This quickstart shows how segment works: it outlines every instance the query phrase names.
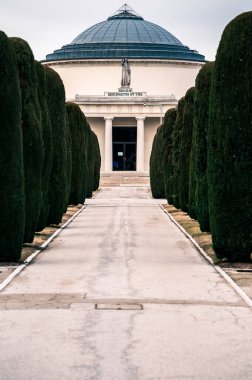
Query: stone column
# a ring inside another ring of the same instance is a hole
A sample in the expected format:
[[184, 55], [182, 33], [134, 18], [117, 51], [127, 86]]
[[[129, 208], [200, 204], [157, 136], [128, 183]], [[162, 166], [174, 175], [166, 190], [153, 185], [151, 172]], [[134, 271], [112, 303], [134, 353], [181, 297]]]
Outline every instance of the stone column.
[[104, 168], [105, 172], [111, 172], [112, 170], [112, 123], [113, 117], [104, 117], [105, 121], [105, 153]]
[[144, 170], [144, 123], [145, 117], [136, 117], [137, 123], [137, 172], [143, 172]]

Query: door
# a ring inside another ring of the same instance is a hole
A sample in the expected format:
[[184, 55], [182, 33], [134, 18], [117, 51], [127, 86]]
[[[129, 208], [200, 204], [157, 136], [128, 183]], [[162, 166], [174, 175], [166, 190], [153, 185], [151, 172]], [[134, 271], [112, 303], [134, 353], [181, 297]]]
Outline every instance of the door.
[[137, 134], [136, 127], [113, 127], [113, 167], [113, 171], [136, 171], [136, 144]]
[[136, 143], [113, 143], [113, 171], [135, 171], [136, 169]]

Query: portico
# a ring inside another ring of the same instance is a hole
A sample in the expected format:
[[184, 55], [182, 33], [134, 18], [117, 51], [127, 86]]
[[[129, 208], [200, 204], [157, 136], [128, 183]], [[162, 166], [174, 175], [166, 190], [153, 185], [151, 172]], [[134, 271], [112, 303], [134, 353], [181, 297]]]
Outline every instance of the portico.
[[119, 170], [124, 171], [148, 172], [149, 168], [149, 160], [153, 138], [160, 123], [160, 121], [167, 109], [176, 106], [177, 102], [174, 96], [156, 97], [139, 96], [126, 98], [119, 97], [114, 94], [108, 97], [107, 93], [102, 96], [85, 96], [77, 95], [74, 100], [82, 109], [98, 138], [101, 152], [101, 172], [108, 173]]

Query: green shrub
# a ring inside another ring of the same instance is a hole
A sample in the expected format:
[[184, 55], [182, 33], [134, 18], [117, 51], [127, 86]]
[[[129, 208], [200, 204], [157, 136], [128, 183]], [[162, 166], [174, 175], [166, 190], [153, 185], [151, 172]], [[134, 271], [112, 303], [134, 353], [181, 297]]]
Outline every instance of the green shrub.
[[65, 103], [65, 107], [66, 127], [66, 180], [65, 199], [65, 203], [64, 212], [66, 212], [69, 204], [69, 199], [71, 190], [72, 172], [72, 142], [70, 128], [68, 117], [66, 109], [66, 105]]
[[172, 148], [172, 139], [176, 120], [177, 112], [178, 111], [174, 108], [167, 110], [164, 120], [163, 133], [163, 139], [162, 143], [163, 149], [163, 170], [164, 180], [165, 192], [165, 196], [169, 204], [174, 204], [173, 174], [174, 175], [173, 171]]
[[209, 119], [209, 101], [211, 85], [212, 74], [214, 67], [214, 62], [209, 62], [201, 68], [196, 79], [194, 111], [194, 122], [195, 166], [195, 180], [196, 184], [195, 193], [195, 203], [197, 219], [200, 225], [201, 231], [210, 231], [209, 219], [208, 200], [207, 170], [207, 138]]
[[251, 45], [252, 41], [252, 11], [240, 15], [230, 22], [226, 27], [221, 38], [217, 53], [210, 97], [210, 117], [208, 139], [208, 176], [210, 225], [213, 241], [213, 246], [218, 258], [227, 258], [231, 260], [248, 260], [252, 251], [252, 136], [252, 53]]
[[93, 139], [91, 130], [90, 126], [87, 121], [85, 130], [86, 136], [86, 163], [86, 197], [90, 198], [91, 196], [92, 198], [92, 194], [94, 187], [94, 148]]
[[165, 193], [164, 178], [162, 160], [162, 146], [161, 148], [163, 137], [162, 138], [163, 132], [163, 123], [157, 130], [156, 134], [153, 141], [151, 154], [150, 159], [150, 183], [152, 195], [155, 198], [165, 198]]
[[35, 68], [35, 64], [33, 54], [27, 42], [19, 38], [10, 38], [15, 55], [18, 67], [21, 92], [22, 106], [22, 124], [23, 146], [24, 173], [25, 177], [25, 221], [24, 242], [32, 242], [36, 229], [41, 206], [41, 177], [44, 151], [43, 150], [43, 144], [41, 128], [41, 114], [38, 100], [37, 89], [37, 80]]
[[92, 130], [92, 134], [94, 149], [94, 176], [93, 187], [93, 191], [95, 191], [99, 188], [100, 176], [101, 158], [99, 144], [98, 139], [95, 133]]
[[66, 105], [71, 136], [72, 169], [71, 188], [69, 202], [71, 204], [76, 204], [83, 203], [85, 199], [85, 192], [83, 192], [83, 178], [85, 175], [85, 161], [86, 157], [85, 152], [85, 126], [86, 120], [83, 113], [80, 108], [77, 104], [68, 102]]
[[185, 97], [183, 97], [179, 100], [178, 105], [176, 121], [174, 126], [174, 130], [172, 136], [172, 149], [173, 175], [172, 179], [173, 187], [173, 204], [176, 208], [180, 208], [179, 197], [179, 182], [180, 174], [179, 161], [180, 153], [181, 137], [181, 133], [183, 125], [183, 116], [185, 104]]
[[195, 197], [196, 187], [196, 175], [195, 171], [196, 167], [195, 156], [196, 149], [195, 138], [195, 126], [193, 125], [192, 135], [191, 148], [189, 160], [189, 179], [188, 208], [188, 213], [190, 217], [195, 219], [197, 218], [196, 213], [196, 201]]
[[48, 109], [47, 100], [46, 78], [44, 68], [40, 63], [35, 61], [35, 65], [37, 78], [37, 91], [41, 115], [42, 136], [43, 140], [44, 154], [42, 169], [41, 186], [41, 205], [37, 227], [38, 231], [42, 230], [46, 225], [48, 216], [49, 208], [49, 201], [48, 196], [50, 179], [52, 167], [52, 157], [53, 153], [52, 148], [52, 138], [51, 123]]
[[183, 119], [181, 133], [181, 137], [179, 157], [179, 203], [180, 207], [183, 211], [188, 212], [189, 208], [189, 170], [190, 158], [192, 139], [193, 126], [194, 114], [194, 96], [195, 88], [191, 87], [186, 93], [185, 98], [185, 103], [183, 113]]
[[67, 121], [67, 117], [65, 103], [65, 91], [63, 83], [58, 74], [52, 69], [46, 66], [45, 66], [47, 93], [47, 101], [52, 130], [53, 156], [52, 168], [49, 189], [49, 210], [47, 224], [57, 224], [61, 221], [63, 213], [65, 212], [69, 197], [70, 191], [69, 158], [69, 149], [70, 151], [69, 140], [70, 135]]
[[88, 124], [84, 113], [83, 112], [84, 124], [84, 156], [83, 167], [82, 186], [82, 192], [84, 196], [83, 201], [84, 203], [86, 196], [87, 198], [87, 193], [88, 175], [88, 157], [87, 159], [88, 151], [88, 141], [89, 141], [88, 137], [90, 130], [90, 128]]
[[1, 212], [0, 229], [0, 261], [16, 261], [20, 258], [22, 249], [24, 226], [24, 181], [23, 158], [22, 133], [21, 126], [21, 101], [18, 72], [13, 52], [8, 38], [4, 32], [0, 31], [0, 132], [0, 208]]

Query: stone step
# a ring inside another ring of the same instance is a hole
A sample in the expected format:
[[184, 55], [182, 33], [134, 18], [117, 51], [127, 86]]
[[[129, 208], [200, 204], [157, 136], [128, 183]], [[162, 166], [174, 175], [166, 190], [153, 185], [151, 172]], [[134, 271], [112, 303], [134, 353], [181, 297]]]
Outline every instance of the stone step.
[[100, 182], [100, 186], [108, 187], [121, 186], [149, 186], [150, 182], [149, 175], [145, 173], [120, 173], [116, 172], [118, 173], [102, 173], [101, 175]]

